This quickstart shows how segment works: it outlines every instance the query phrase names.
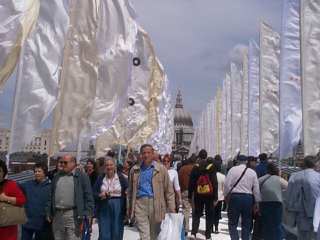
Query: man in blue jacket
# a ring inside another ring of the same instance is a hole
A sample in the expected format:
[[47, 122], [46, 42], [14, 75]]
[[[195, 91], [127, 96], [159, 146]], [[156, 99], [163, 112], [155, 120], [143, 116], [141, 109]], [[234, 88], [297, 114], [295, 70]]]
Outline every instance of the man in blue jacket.
[[21, 184], [21, 187], [27, 199], [25, 206], [28, 222], [22, 226], [22, 240], [30, 240], [34, 239], [39, 240], [52, 239], [52, 235], [50, 229], [50, 224], [46, 220], [46, 212], [45, 214], [46, 205], [50, 197], [51, 185], [50, 180], [46, 177], [48, 170], [46, 165], [42, 164], [36, 164], [34, 168], [34, 179]]

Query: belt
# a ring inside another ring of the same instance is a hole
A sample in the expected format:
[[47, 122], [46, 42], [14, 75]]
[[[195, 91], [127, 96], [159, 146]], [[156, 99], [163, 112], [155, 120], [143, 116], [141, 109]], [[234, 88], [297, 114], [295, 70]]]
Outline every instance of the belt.
[[69, 208], [56, 208], [56, 211], [68, 211], [76, 209], [76, 207], [73, 207]]

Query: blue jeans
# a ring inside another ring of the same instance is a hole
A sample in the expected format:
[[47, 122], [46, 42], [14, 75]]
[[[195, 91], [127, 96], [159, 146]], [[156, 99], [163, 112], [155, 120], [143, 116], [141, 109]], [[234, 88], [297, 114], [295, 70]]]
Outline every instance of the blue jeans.
[[253, 199], [253, 195], [249, 194], [236, 193], [232, 193], [230, 199], [228, 207], [228, 224], [231, 240], [239, 240], [239, 235], [237, 229], [240, 215], [241, 217], [241, 236], [242, 240], [249, 240], [252, 227], [252, 215]]
[[281, 240], [282, 238], [282, 229], [281, 225], [282, 219], [282, 203], [280, 202], [261, 202], [260, 205], [261, 219], [262, 233], [263, 239], [268, 240]]
[[123, 198], [110, 198], [112, 199], [104, 200], [101, 204], [100, 202], [99, 207], [97, 212], [99, 231], [99, 240], [122, 240], [123, 238], [124, 226], [124, 213], [123, 211], [124, 207], [124, 203], [125, 203]]

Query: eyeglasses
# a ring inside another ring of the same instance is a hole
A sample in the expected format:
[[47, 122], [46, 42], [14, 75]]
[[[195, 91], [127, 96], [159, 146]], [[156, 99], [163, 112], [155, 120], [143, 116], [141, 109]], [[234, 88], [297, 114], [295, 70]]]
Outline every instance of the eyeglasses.
[[63, 165], [66, 165], [70, 162], [66, 161], [60, 161], [59, 163]]

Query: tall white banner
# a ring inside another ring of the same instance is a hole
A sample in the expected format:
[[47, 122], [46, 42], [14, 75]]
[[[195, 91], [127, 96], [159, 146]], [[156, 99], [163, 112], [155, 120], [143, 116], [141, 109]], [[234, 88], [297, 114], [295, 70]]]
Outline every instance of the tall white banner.
[[240, 150], [241, 140], [241, 107], [242, 85], [242, 73], [239, 68], [235, 63], [231, 63], [231, 92], [232, 98], [231, 96], [232, 102], [231, 107], [232, 111], [231, 111], [232, 133], [232, 142], [231, 140], [232, 149], [231, 151], [232, 157], [236, 156]]
[[222, 103], [221, 122], [221, 156], [224, 162], [226, 159], [226, 150], [227, 146], [226, 144], [227, 136], [226, 131], [227, 133], [226, 125], [227, 127], [227, 100], [226, 83], [227, 82], [223, 81], [222, 96]]
[[248, 153], [248, 103], [248, 79], [249, 81], [248, 75], [249, 71], [248, 66], [248, 50], [246, 49], [243, 54], [242, 71], [243, 72], [242, 79], [242, 97], [241, 102], [242, 106], [241, 117], [241, 147], [240, 152], [243, 154], [247, 155]]
[[287, 158], [292, 156], [294, 147], [298, 144], [302, 136], [302, 110], [301, 106], [302, 102], [301, 95], [301, 76], [300, 47], [300, 0], [285, 0], [283, 8], [281, 44], [280, 71], [280, 148], [280, 159]]
[[303, 101], [302, 105], [303, 113], [303, 123], [304, 151], [305, 155], [314, 155], [318, 153], [320, 149], [320, 84], [320, 37], [320, 2], [317, 0], [301, 0], [301, 52], [302, 62], [301, 60], [302, 68], [302, 91]]
[[231, 86], [231, 79], [229, 74], [226, 74], [225, 82], [226, 84], [226, 127], [226, 159], [228, 160], [232, 159], [233, 156], [232, 153], [232, 113], [231, 115], [232, 111], [231, 101], [232, 97]]
[[271, 28], [271, 27], [264, 23], [261, 24], [260, 41], [260, 125], [261, 132], [260, 137], [261, 152], [264, 152], [268, 154], [278, 154], [279, 146], [279, 91], [280, 65], [280, 35]]
[[67, 30], [69, 23], [69, 10], [68, 5], [64, 5], [65, 0], [42, 0], [40, 3], [40, 11], [38, 19], [34, 29], [26, 40], [20, 62], [16, 82], [16, 91], [11, 126], [10, 153], [24, 150], [25, 145], [30, 143], [33, 137], [41, 131], [41, 123], [50, 115], [57, 102], [59, 85], [59, 80], [63, 58], [63, 52]]
[[249, 90], [248, 97], [249, 95], [248, 122], [248, 154], [250, 155], [257, 156], [260, 152], [260, 102], [259, 98], [260, 80], [259, 72], [260, 60], [260, 50], [258, 45], [253, 39], [249, 43], [249, 58], [248, 56], [249, 64], [249, 82], [248, 86]]
[[222, 141], [222, 134], [221, 136], [222, 128], [222, 93], [220, 89], [220, 88], [217, 89], [215, 100], [215, 124], [214, 129], [216, 141], [215, 155], [217, 154], [221, 155]]

